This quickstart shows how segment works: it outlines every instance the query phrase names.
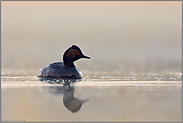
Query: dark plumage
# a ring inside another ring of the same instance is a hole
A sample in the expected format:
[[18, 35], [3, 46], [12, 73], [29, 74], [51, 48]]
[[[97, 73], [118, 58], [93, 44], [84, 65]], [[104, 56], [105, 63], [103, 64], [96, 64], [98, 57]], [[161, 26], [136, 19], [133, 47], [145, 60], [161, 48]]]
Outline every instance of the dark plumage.
[[83, 54], [78, 46], [74, 45], [71, 46], [73, 47], [68, 48], [65, 52], [63, 56], [63, 62], [56, 62], [51, 64], [46, 67], [41, 68], [39, 72], [38, 73], [38, 78], [56, 78], [65, 79], [69, 78], [74, 79], [81, 79], [83, 77], [81, 72], [75, 67], [74, 62], [75, 61], [81, 58], [85, 58], [90, 59], [90, 57], [83, 55]]

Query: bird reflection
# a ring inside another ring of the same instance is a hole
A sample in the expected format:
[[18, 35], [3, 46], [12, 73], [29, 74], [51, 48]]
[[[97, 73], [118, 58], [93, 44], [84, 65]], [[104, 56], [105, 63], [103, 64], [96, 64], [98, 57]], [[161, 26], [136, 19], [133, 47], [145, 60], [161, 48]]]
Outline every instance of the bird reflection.
[[74, 87], [68, 86], [64, 86], [64, 93], [63, 98], [64, 106], [73, 113], [74, 113], [78, 112], [81, 108], [84, 102], [89, 101], [87, 100], [81, 100], [74, 97]]
[[50, 93], [57, 94], [63, 94], [63, 102], [65, 107], [73, 113], [75, 113], [79, 111], [84, 103], [89, 100], [81, 100], [74, 97], [74, 84], [72, 83], [69, 84], [65, 84], [62, 86], [54, 86], [50, 87]]

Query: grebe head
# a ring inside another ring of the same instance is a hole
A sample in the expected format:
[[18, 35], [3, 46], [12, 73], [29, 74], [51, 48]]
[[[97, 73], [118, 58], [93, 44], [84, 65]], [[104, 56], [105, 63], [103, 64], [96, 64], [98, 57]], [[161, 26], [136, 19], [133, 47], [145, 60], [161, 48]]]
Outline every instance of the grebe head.
[[81, 58], [85, 58], [90, 59], [90, 57], [83, 55], [83, 54], [78, 46], [74, 45], [71, 46], [73, 47], [68, 48], [65, 52], [63, 56], [63, 60], [66, 67], [67, 66], [70, 65], [68, 66], [73, 65], [73, 62]]

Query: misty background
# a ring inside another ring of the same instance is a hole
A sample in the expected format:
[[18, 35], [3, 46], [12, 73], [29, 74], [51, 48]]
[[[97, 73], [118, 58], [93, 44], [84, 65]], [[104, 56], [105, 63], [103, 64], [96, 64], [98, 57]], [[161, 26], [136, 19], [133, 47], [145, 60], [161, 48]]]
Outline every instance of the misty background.
[[67, 48], [74, 44], [79, 46], [84, 54], [91, 57], [91, 60], [81, 59], [75, 62], [76, 66], [82, 71], [95, 72], [116, 72], [120, 73], [133, 72], [153, 72], [172, 71], [181, 72], [181, 67], [182, 43], [182, 1], [114, 1], [68, 1], [23, 1], [1, 1], [1, 53], [2, 69], [13, 69], [34, 70], [36, 75], [39, 69], [55, 61], [62, 61], [63, 54]]

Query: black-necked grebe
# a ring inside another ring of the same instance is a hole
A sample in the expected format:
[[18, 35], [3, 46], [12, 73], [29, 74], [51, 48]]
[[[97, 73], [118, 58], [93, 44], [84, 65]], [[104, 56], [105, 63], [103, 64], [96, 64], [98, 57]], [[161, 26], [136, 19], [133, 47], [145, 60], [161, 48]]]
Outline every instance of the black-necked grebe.
[[39, 72], [38, 73], [38, 78], [48, 78], [65, 79], [81, 79], [83, 77], [81, 72], [76, 68], [73, 62], [81, 58], [85, 58], [90, 59], [90, 57], [83, 55], [83, 54], [78, 46], [74, 45], [71, 46], [73, 47], [68, 48], [65, 52], [63, 56], [63, 62], [56, 62], [51, 64], [46, 67], [41, 68]]

